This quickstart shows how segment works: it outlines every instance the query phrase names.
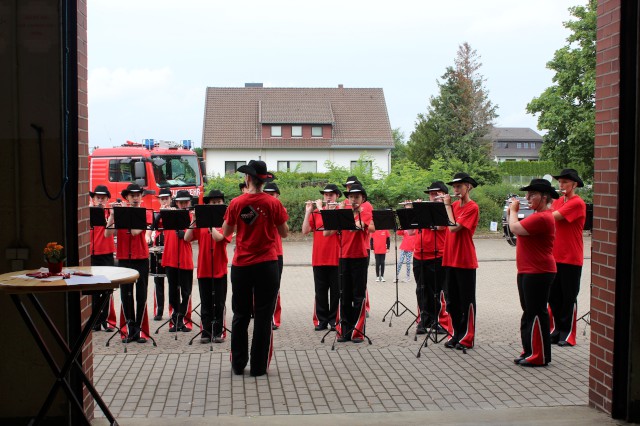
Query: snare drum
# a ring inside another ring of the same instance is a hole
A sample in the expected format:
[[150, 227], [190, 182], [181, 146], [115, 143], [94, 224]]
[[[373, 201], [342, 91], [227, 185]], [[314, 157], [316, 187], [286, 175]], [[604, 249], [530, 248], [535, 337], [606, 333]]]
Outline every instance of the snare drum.
[[154, 247], [149, 247], [149, 275], [155, 277], [166, 277], [165, 269], [162, 265], [163, 246], [158, 246]]

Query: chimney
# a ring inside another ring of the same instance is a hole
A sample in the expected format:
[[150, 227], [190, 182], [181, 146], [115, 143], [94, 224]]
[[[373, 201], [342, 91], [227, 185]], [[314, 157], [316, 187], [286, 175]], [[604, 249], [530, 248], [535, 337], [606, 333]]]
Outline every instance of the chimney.
[[345, 88], [344, 87], [343, 84], [338, 84], [338, 88], [341, 89]]
[[261, 88], [263, 87], [263, 83], [245, 83], [245, 88], [253, 87], [257, 88]]

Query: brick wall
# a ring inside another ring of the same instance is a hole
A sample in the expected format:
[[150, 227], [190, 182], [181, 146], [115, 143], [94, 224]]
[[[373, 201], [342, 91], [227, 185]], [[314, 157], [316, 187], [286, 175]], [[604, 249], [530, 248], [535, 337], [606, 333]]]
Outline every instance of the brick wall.
[[598, 5], [597, 35], [595, 147], [594, 194], [594, 224], [592, 238], [591, 346], [589, 380], [589, 404], [611, 414], [612, 404], [613, 339], [616, 263], [618, 174], [618, 134], [620, 66], [620, 14], [621, 0], [599, 0]]
[[[77, 68], [78, 74], [77, 78], [78, 90], [78, 138], [79, 168], [78, 191], [78, 235], [79, 260], [81, 265], [90, 265], [89, 232], [89, 210], [87, 206], [89, 189], [88, 168], [88, 89], [87, 30], [87, 7], [86, 0], [77, 0]], [[82, 351], [82, 364], [88, 377], [92, 381], [93, 365], [93, 355], [92, 338], [90, 334]], [[80, 298], [81, 308], [81, 314], [83, 323], [87, 321], [91, 313], [91, 297], [84, 296]], [[85, 388], [83, 394], [83, 399], [85, 410], [89, 418], [93, 417], [94, 404], [92, 398]]]

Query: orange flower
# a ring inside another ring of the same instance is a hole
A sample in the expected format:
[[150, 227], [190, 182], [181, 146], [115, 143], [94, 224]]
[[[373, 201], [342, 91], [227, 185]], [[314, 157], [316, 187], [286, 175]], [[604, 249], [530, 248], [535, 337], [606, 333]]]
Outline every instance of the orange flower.
[[43, 251], [44, 255], [44, 260], [49, 263], [58, 263], [63, 262], [66, 258], [63, 252], [64, 247], [56, 242], [48, 242]]

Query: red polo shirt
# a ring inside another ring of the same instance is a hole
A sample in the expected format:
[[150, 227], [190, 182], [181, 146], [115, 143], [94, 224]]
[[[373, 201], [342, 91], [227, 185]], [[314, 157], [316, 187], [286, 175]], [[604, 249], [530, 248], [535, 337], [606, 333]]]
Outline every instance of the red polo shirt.
[[586, 205], [580, 196], [575, 195], [564, 203], [564, 197], [555, 200], [552, 206], [552, 210], [558, 211], [565, 219], [556, 222], [556, 236], [553, 253], [556, 262], [559, 263], [582, 266], [584, 258], [583, 252], [584, 247], [582, 234], [586, 217]]
[[[213, 278], [223, 278], [227, 273], [228, 265], [227, 244], [231, 242], [232, 236], [227, 237], [220, 241], [214, 241], [208, 229], [204, 228], [200, 228], [193, 231], [194, 240], [198, 240], [199, 250], [197, 264], [197, 278], [212, 278], [212, 263], [213, 265]], [[216, 228], [218, 232], [222, 233], [222, 228]], [[212, 247], [213, 242], [213, 252], [211, 251]]]
[[441, 230], [423, 229], [417, 230], [418, 234], [414, 234], [414, 258], [418, 260], [430, 260], [443, 257], [446, 236], [449, 231], [447, 228]]
[[479, 219], [479, 208], [476, 202], [471, 200], [463, 206], [460, 206], [461, 201], [459, 200], [452, 204], [453, 214], [457, 224], [463, 227], [456, 232], [447, 232], [445, 240], [445, 246], [443, 256], [443, 266], [470, 269], [477, 269], [478, 265], [473, 238]]
[[540, 213], [534, 213], [519, 222], [530, 235], [518, 235], [516, 242], [516, 262], [518, 273], [536, 274], [537, 273], [553, 273], [557, 272], [555, 260], [553, 256], [553, 249], [556, 224], [550, 209]]
[[372, 219], [372, 210], [367, 210], [355, 215], [356, 226], [362, 229], [359, 230], [351, 231], [342, 231], [342, 253], [341, 258], [367, 258], [367, 249], [369, 246], [369, 233], [368, 226]]
[[338, 266], [339, 246], [338, 235], [334, 234], [328, 237], [323, 236], [323, 231], [317, 231], [315, 230], [323, 227], [323, 221], [320, 211], [316, 210], [310, 215], [308, 221], [313, 231], [312, 266]]

